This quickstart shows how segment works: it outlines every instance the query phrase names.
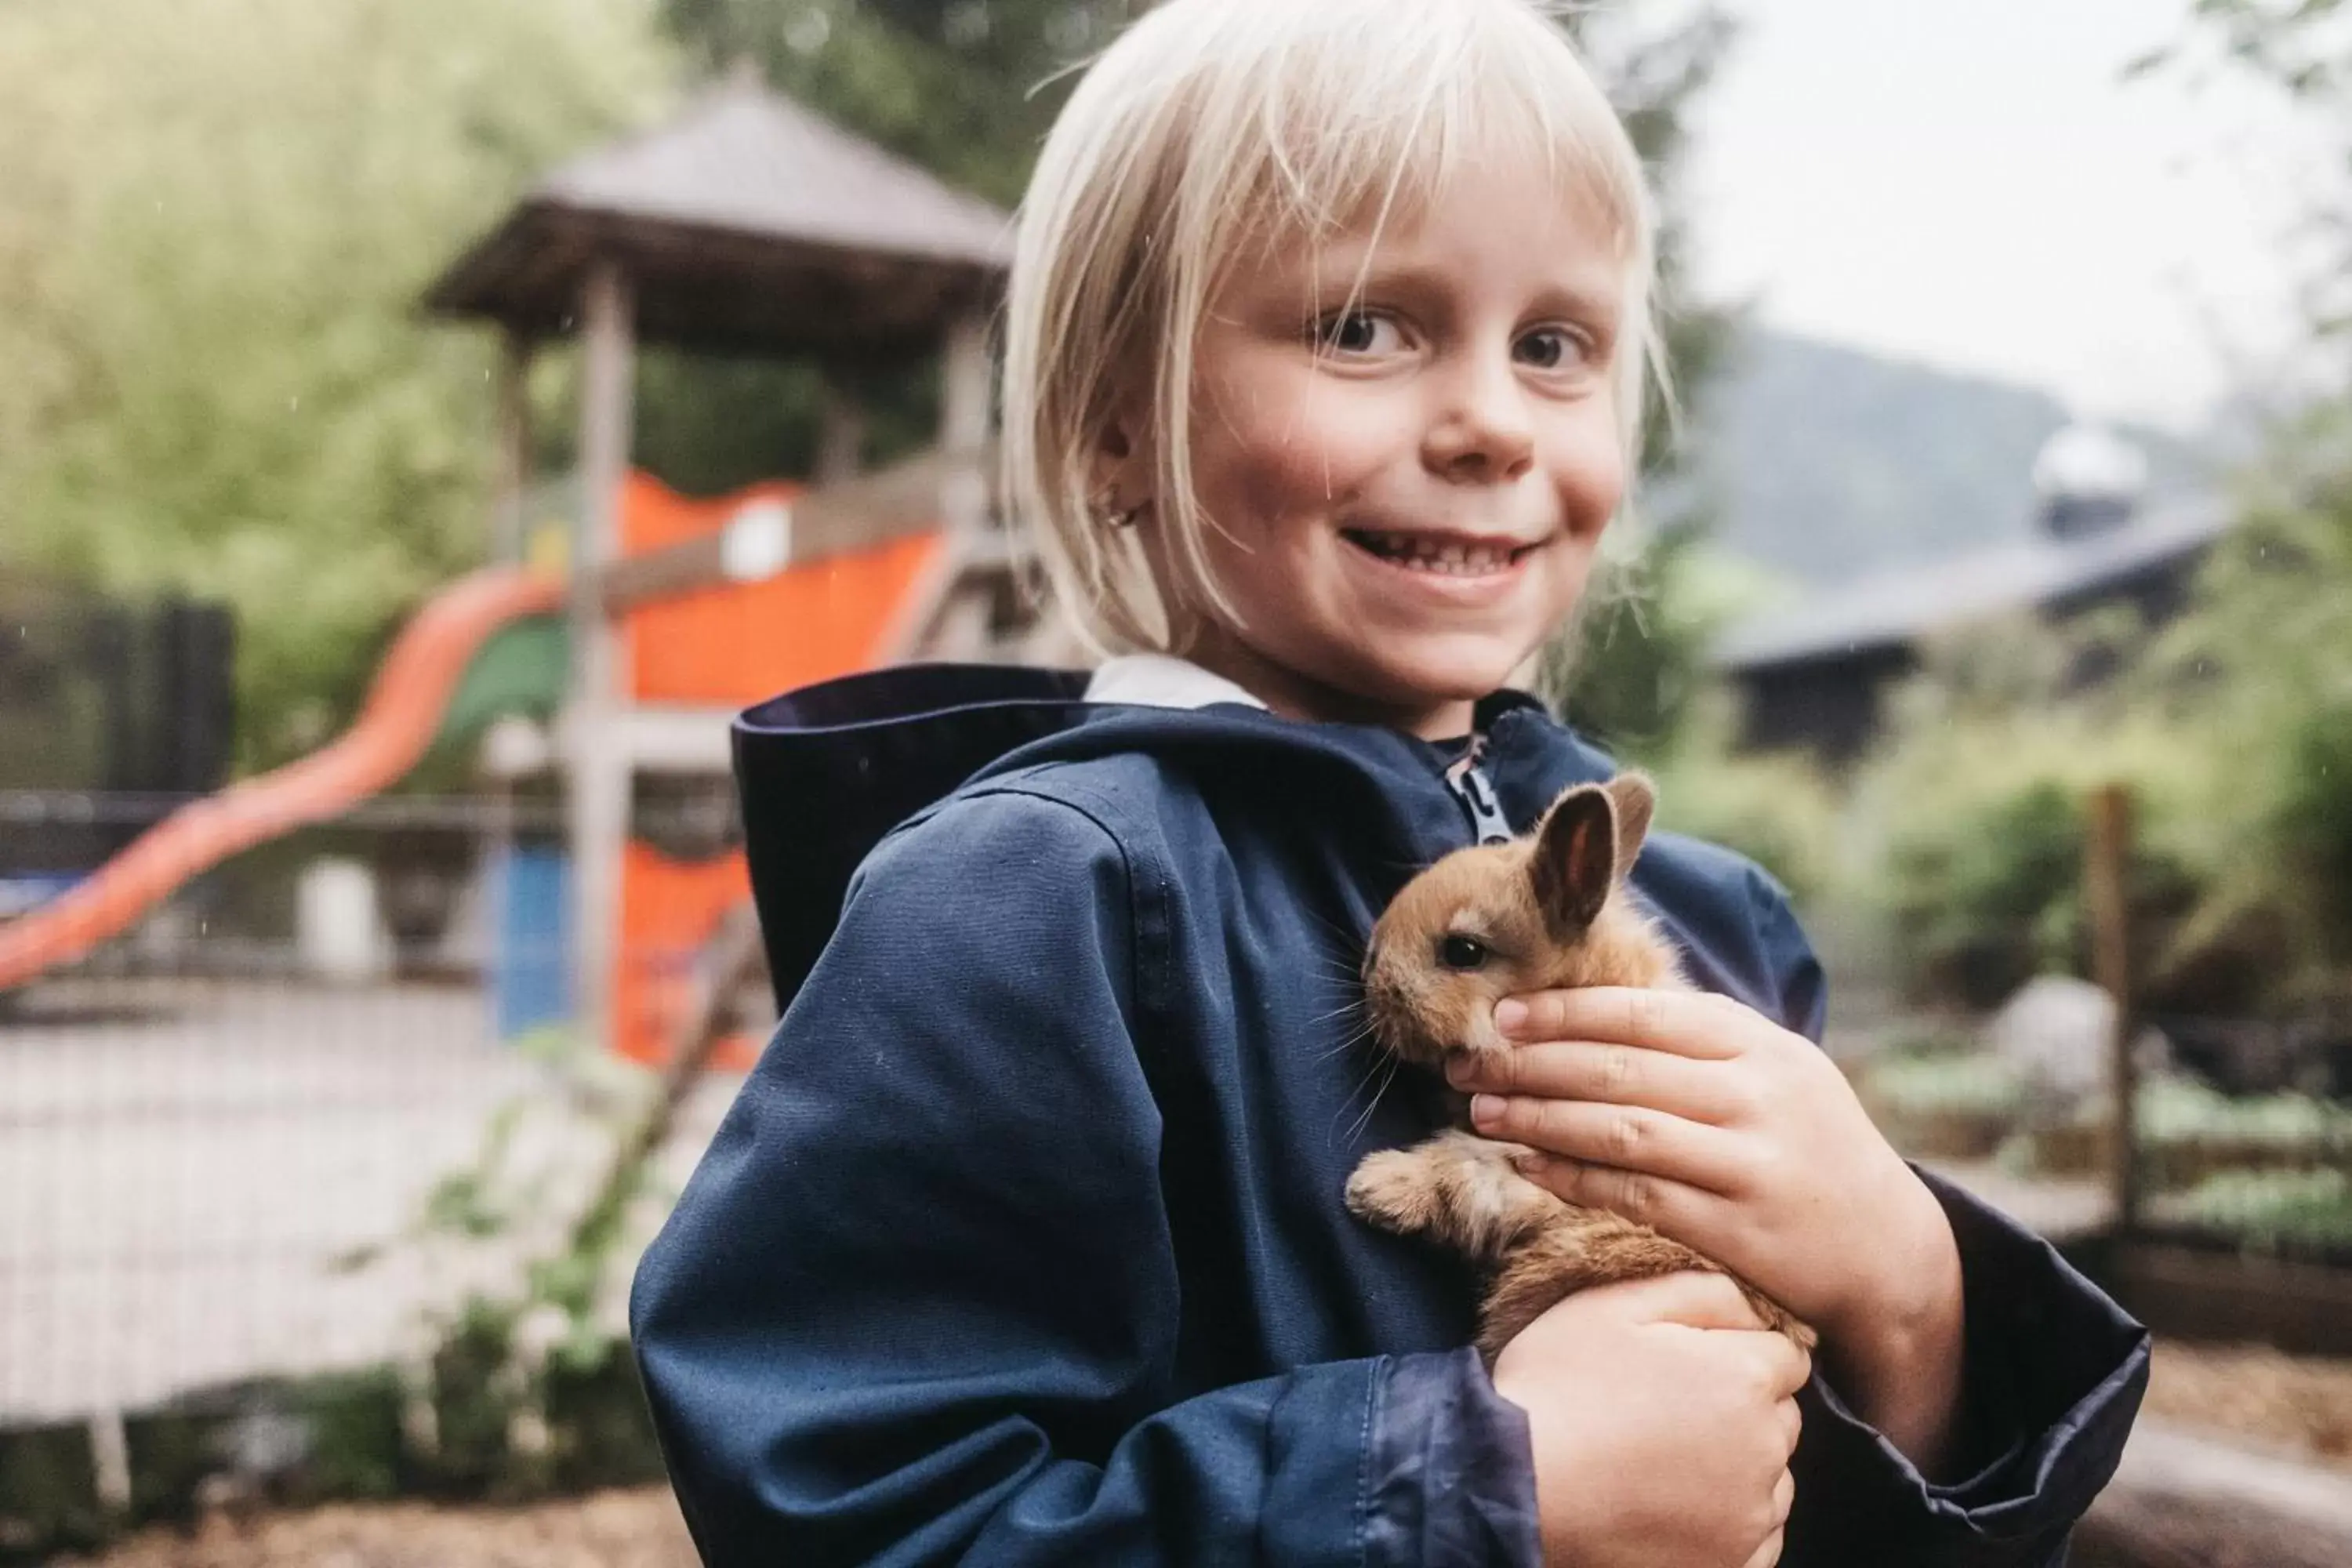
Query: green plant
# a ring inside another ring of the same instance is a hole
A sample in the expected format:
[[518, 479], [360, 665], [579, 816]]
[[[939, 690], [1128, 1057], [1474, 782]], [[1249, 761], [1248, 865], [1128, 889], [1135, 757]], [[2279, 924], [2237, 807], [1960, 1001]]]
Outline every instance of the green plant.
[[2235, 1235], [2252, 1247], [2264, 1249], [2292, 1247], [2331, 1248], [2352, 1247], [2352, 1175], [2340, 1168], [2311, 1171], [2223, 1172], [2200, 1183], [2178, 1207], [2181, 1216], [2197, 1225]]
[[366, 1268], [397, 1247], [425, 1250], [441, 1271], [482, 1282], [425, 1313], [425, 1395], [431, 1439], [418, 1467], [436, 1488], [464, 1495], [529, 1496], [583, 1475], [636, 1479], [657, 1472], [618, 1317], [614, 1277], [630, 1204], [643, 1192], [675, 1099], [671, 1088], [634, 1066], [586, 1049], [570, 1030], [542, 1029], [516, 1046], [543, 1069], [541, 1084], [491, 1111], [474, 1159], [433, 1184], [404, 1237], [343, 1259], [346, 1267]]
[[1643, 760], [1659, 784], [1660, 826], [1725, 846], [1755, 860], [1787, 889], [1802, 906], [1829, 893], [1835, 881], [1837, 802], [1832, 786], [1810, 760], [1799, 755], [1742, 754], [1732, 745], [1733, 721], [1726, 694], [1712, 690], [1692, 703], [1679, 731], [1667, 744]]
[[[1906, 986], [1916, 997], [1981, 1009], [1996, 1005], [2038, 972], [2084, 973], [2089, 957], [2082, 890], [2089, 795], [2099, 786], [2120, 783], [2132, 793], [2136, 826], [2126, 889], [2138, 944], [2158, 949], [2228, 851], [2213, 826], [2224, 766], [2156, 708], [2108, 690], [2068, 695], [2056, 676], [2071, 640], [2043, 637], [2040, 651], [1948, 649], [1895, 698], [1890, 735], [1854, 774], [1849, 815], [1853, 831], [1843, 897], [1885, 921]], [[2040, 635], [2020, 628], [2015, 637], [2031, 643]]]
[[1867, 1098], [1895, 1111], [1914, 1115], [2013, 1116], [2022, 1109], [2025, 1085], [2011, 1065], [1986, 1051], [1938, 1051], [1931, 1052], [1885, 1052], [1867, 1060], [1860, 1074]]
[[2315, 1153], [2352, 1150], [2352, 1108], [2304, 1095], [2282, 1094], [2254, 1097], [2229, 1097], [2187, 1078], [2163, 1077], [2141, 1083], [2135, 1103], [2137, 1133], [2143, 1142], [2156, 1143], [2209, 1141], [2313, 1150]]

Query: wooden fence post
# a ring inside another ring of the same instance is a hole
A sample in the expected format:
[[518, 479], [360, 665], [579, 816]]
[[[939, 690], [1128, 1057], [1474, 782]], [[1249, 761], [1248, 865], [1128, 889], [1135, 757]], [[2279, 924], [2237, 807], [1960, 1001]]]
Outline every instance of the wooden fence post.
[[2091, 797], [2085, 858], [2085, 891], [2095, 980], [2114, 1003], [2113, 1030], [2109, 1044], [2111, 1099], [2105, 1152], [2116, 1233], [2126, 1236], [2137, 1228], [2140, 1205], [2134, 1112], [2137, 1085], [2132, 1049], [2135, 1031], [2127, 878], [2131, 852], [2132, 803], [2128, 786], [2112, 784], [2098, 788]]

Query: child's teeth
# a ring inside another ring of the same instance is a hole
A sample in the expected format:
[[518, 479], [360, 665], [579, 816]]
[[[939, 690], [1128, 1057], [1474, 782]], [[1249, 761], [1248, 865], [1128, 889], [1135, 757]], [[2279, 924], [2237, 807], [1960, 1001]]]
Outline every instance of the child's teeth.
[[1508, 565], [1513, 552], [1507, 547], [1465, 543], [1432, 536], [1391, 534], [1360, 536], [1379, 553], [1407, 569], [1445, 575], [1468, 576], [1498, 571]]

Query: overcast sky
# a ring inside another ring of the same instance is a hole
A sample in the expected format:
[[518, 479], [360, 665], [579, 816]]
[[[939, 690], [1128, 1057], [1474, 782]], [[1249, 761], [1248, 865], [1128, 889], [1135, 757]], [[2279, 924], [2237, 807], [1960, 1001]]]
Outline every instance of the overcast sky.
[[2046, 386], [2084, 413], [2193, 426], [2234, 374], [2231, 364], [2274, 353], [2293, 318], [2281, 247], [2303, 190], [2321, 177], [2316, 139], [2252, 88], [2194, 95], [2179, 80], [2118, 81], [2125, 62], [2179, 34], [2189, 0], [1727, 0], [1747, 26], [1734, 62], [1704, 106], [1692, 169], [1705, 287], [1758, 298], [1766, 322], [1956, 368], [1983, 371]]

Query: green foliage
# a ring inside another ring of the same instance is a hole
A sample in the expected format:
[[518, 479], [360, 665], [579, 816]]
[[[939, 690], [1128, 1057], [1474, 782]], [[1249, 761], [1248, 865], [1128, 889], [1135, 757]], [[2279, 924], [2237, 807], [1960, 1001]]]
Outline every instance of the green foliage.
[[751, 58], [782, 89], [855, 131], [1004, 205], [1018, 201], [1033, 154], [1066, 96], [1067, 83], [1046, 80], [1109, 40], [1129, 17], [1146, 8], [1139, 0], [969, 0], [945, 5], [914, 0], [660, 0], [667, 26], [712, 72]]
[[2160, 1076], [2140, 1085], [2135, 1102], [2136, 1127], [2143, 1142], [2158, 1144], [2211, 1141], [2309, 1150], [2315, 1154], [2352, 1150], [2352, 1109], [2305, 1095], [2287, 1094], [2231, 1098], [2186, 1078]]
[[1831, 783], [1803, 756], [1741, 754], [1732, 745], [1733, 718], [1726, 694], [1708, 690], [1685, 705], [1675, 731], [1664, 744], [1639, 756], [1659, 784], [1659, 826], [1726, 847], [1753, 859], [1784, 886], [1801, 904], [1810, 904], [1832, 889], [1837, 879], [1837, 798]]
[[2226, 786], [2217, 793], [2216, 814], [2227, 844], [2217, 847], [2210, 887], [2169, 958], [2179, 966], [2210, 963], [2216, 952], [2258, 950], [2290, 994], [2340, 987], [2352, 964], [2352, 405], [2321, 408], [2277, 437], [2263, 474], [2246, 499], [2244, 520], [2201, 574], [2192, 614], [2165, 637], [2143, 689], [2148, 701], [2163, 703], [2190, 742], [2226, 760]]
[[2026, 1088], [2016, 1069], [1990, 1052], [1970, 1049], [1881, 1053], [1870, 1058], [1863, 1071], [1864, 1089], [1872, 1103], [1908, 1116], [1958, 1116], [2003, 1118], [2022, 1113]]
[[2330, 1249], [2352, 1247], [2352, 1174], [2339, 1169], [2305, 1171], [2228, 1171], [2211, 1175], [2192, 1191], [2180, 1207], [2183, 1216], [2200, 1226], [2235, 1235], [2255, 1248], [2306, 1247]]
[[2070, 695], [2065, 686], [2079, 647], [2063, 635], [2023, 622], [1989, 626], [1931, 649], [1924, 671], [1894, 696], [1888, 735], [1858, 769], [1851, 786], [1852, 868], [1844, 896], [1885, 922], [1914, 995], [1989, 1008], [2039, 972], [2082, 973], [2088, 957], [2081, 894], [2089, 794], [2106, 783], [2130, 785], [2137, 805], [2137, 830], [2127, 892], [2143, 931], [2169, 928], [2223, 851], [2211, 831], [2216, 763], [2155, 711], [2097, 691]]
[[652, 110], [669, 72], [641, 0], [342, 0], [323, 6], [302, 0], [17, 0], [0, 18], [0, 550], [5, 561], [131, 594], [164, 585], [225, 600], [238, 611], [242, 760], [252, 765], [314, 743], [361, 689], [379, 639], [404, 608], [484, 552], [490, 363], [482, 336], [423, 321], [416, 296], [552, 160]]
[[482, 1281], [455, 1302], [426, 1313], [433, 1442], [421, 1468], [437, 1489], [469, 1496], [525, 1497], [555, 1488], [646, 1481], [660, 1469], [619, 1318], [619, 1276], [630, 1205], [646, 1190], [663, 1111], [643, 1068], [586, 1049], [577, 1034], [552, 1026], [531, 1034], [516, 1047], [544, 1070], [544, 1080], [491, 1113], [475, 1160], [435, 1184], [406, 1236], [343, 1260], [346, 1268], [376, 1267], [394, 1249], [423, 1253], [436, 1264], [428, 1272]]

